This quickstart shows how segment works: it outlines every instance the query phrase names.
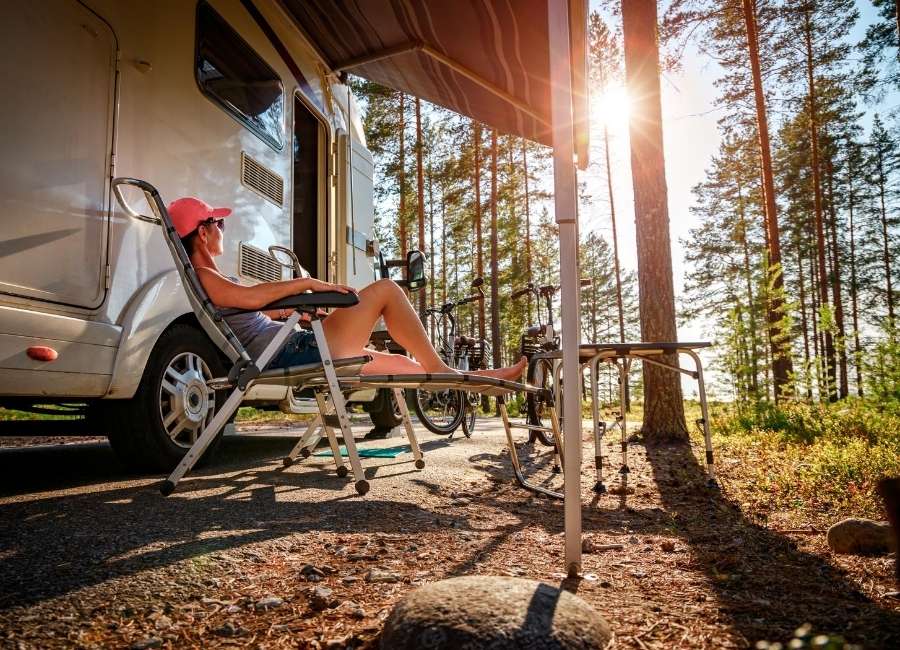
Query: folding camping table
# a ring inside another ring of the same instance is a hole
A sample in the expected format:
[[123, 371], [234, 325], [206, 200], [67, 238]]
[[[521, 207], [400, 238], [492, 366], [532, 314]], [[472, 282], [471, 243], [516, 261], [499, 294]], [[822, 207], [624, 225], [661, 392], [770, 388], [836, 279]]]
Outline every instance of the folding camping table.
[[[705, 457], [709, 486], [716, 486], [715, 471], [702, 362], [696, 350], [711, 346], [710, 342], [638, 342], [625, 343], [583, 344], [579, 346], [579, 360], [580, 370], [589, 369], [591, 381], [591, 402], [596, 475], [595, 492], [602, 493], [606, 492], [603, 474], [601, 443], [607, 429], [606, 420], [601, 420], [598, 388], [600, 363], [606, 363], [615, 366], [618, 372], [619, 394], [619, 409], [613, 425], [620, 428], [622, 461], [619, 472], [624, 475], [629, 473], [627, 439], [626, 388], [631, 365], [636, 360], [665, 368], [677, 373], [689, 375], [697, 381], [702, 417], [695, 422], [702, 427], [705, 443]], [[553, 388], [557, 404], [562, 404], [560, 393], [562, 368], [562, 350], [537, 353], [533, 358], [551, 359], [553, 366]], [[694, 361], [694, 369], [681, 367], [680, 362], [674, 365], [666, 362], [661, 357], [672, 353], [688, 355]], [[564, 419], [565, 414], [561, 413], [559, 418]]]

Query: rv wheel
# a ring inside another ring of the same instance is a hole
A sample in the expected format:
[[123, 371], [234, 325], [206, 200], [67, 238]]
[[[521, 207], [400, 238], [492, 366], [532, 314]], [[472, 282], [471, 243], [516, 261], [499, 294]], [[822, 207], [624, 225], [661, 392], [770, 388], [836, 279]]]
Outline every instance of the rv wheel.
[[[111, 445], [124, 462], [136, 469], [154, 471], [170, 471], [178, 463], [212, 418], [217, 408], [224, 400], [223, 391], [215, 392], [206, 387], [207, 380], [225, 373], [218, 353], [203, 333], [191, 326], [179, 324], [173, 326], [162, 334], [152, 352], [136, 394], [131, 400], [109, 401], [111, 418], [106, 426]], [[210, 458], [221, 439], [221, 433], [208, 448], [204, 458]]]

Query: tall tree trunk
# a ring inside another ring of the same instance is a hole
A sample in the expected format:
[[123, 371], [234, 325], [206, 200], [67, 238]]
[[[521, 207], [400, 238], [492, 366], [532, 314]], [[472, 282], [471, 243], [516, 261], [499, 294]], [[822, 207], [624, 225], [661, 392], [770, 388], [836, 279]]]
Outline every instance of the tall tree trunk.
[[819, 298], [820, 294], [819, 273], [814, 251], [810, 251], [810, 281], [812, 301], [812, 322], [813, 338], [815, 346], [815, 369], [818, 391], [818, 396], [820, 401], [826, 396], [827, 392], [824, 382], [823, 374], [824, 344], [822, 333], [819, 328], [819, 320], [818, 316], [820, 308]]
[[[677, 337], [662, 130], [656, 0], [629, 0], [622, 2], [626, 79], [629, 93], [635, 105], [629, 120], [632, 174], [634, 194], [642, 340], [647, 341], [676, 341]], [[668, 440], [688, 441], [684, 414], [680, 377], [666, 369], [643, 364], [645, 396], [643, 431], [648, 442]], [[677, 364], [677, 355], [666, 355], [667, 363]]]
[[[604, 120], [603, 129], [604, 147], [606, 168], [608, 197], [610, 208], [614, 264], [617, 313], [620, 342], [625, 342], [625, 335], [624, 312], [622, 292], [621, 270], [618, 246], [617, 224], [610, 157], [608, 127]], [[630, 384], [626, 382], [625, 393], [625, 411], [630, 413]]]
[[498, 199], [497, 174], [497, 162], [498, 150], [496, 130], [491, 130], [491, 194], [490, 201], [491, 217], [490, 240], [490, 256], [491, 278], [490, 288], [491, 298], [491, 339], [494, 367], [501, 367], [501, 350], [499, 296], [498, 232], [497, 205]]
[[[528, 284], [533, 283], [532, 267], [531, 244], [530, 207], [528, 164], [526, 141], [522, 138], [522, 151], [524, 182], [525, 222], [525, 250], [526, 280]], [[533, 322], [533, 295], [529, 292], [527, 295], [527, 321], [529, 325]]]
[[877, 153], [878, 171], [878, 184], [880, 204], [880, 208], [879, 215], [882, 234], [883, 251], [883, 261], [885, 273], [886, 295], [888, 312], [889, 326], [890, 331], [893, 332], [895, 320], [894, 315], [894, 300], [892, 284], [892, 273], [889, 246], [889, 236], [887, 219], [886, 200], [886, 181], [884, 169], [883, 152], [879, 149]]
[[769, 271], [774, 292], [769, 292], [770, 298], [767, 303], [768, 337], [773, 362], [772, 366], [775, 399], [790, 392], [790, 376], [792, 368], [788, 338], [781, 325], [784, 307], [783, 272], [781, 261], [780, 238], [767, 116], [761, 73], [755, 0], [743, 0], [743, 11], [748, 43], [748, 52], [751, 66], [762, 172], [765, 213], [765, 226]]
[[856, 199], [854, 191], [854, 177], [852, 145], [848, 143], [847, 169], [848, 189], [849, 231], [850, 239], [850, 258], [851, 280], [850, 292], [854, 340], [854, 366], [856, 375], [857, 395], [862, 398], [864, 393], [861, 363], [862, 357], [859, 334], [858, 301], [858, 285], [855, 238], [854, 208]]
[[448, 277], [447, 272], [447, 268], [446, 251], [448, 243], [448, 237], [446, 215], [446, 188], [442, 179], [441, 186], [441, 209], [442, 229], [441, 263], [442, 293], [441, 304], [447, 304], [447, 281]]
[[[476, 239], [476, 276], [483, 278], [484, 274], [483, 255], [482, 222], [481, 183], [481, 126], [473, 121], [474, 137], [474, 164], [475, 214], [474, 218]], [[486, 339], [486, 318], [484, 300], [479, 300], [478, 305], [478, 330], [480, 339]]]
[[400, 193], [399, 202], [399, 213], [398, 217], [399, 225], [398, 244], [401, 258], [405, 259], [407, 252], [406, 205], [405, 156], [405, 94], [400, 92], [400, 119], [399, 136], [400, 140], [399, 153], [399, 189]]
[[[429, 152], [428, 177], [429, 219], [429, 242], [428, 253], [430, 265], [430, 279], [429, 283], [430, 303], [434, 306], [435, 298], [435, 261], [434, 214], [433, 173], [433, 169], [431, 163], [431, 152]], [[435, 341], [435, 318], [430, 318], [430, 336], [432, 341]]]
[[834, 307], [835, 322], [838, 336], [837, 346], [839, 369], [839, 398], [844, 399], [849, 396], [848, 363], [846, 348], [846, 332], [843, 307], [840, 252], [837, 233], [837, 218], [833, 185], [833, 166], [830, 158], [827, 162], [828, 174], [827, 178], [829, 215], [829, 227], [832, 270], [832, 296]]
[[799, 295], [801, 322], [804, 350], [804, 366], [807, 391], [807, 398], [811, 400], [813, 395], [812, 388], [812, 381], [809, 373], [811, 372], [809, 339], [805, 290], [803, 257], [802, 252], [802, 246], [798, 235], [797, 244], [797, 257], [799, 288]]
[[[418, 247], [420, 251], [425, 251], [424, 191], [423, 147], [421, 118], [421, 105], [420, 100], [417, 96], [415, 102], [416, 126], [416, 154], [417, 176], [417, 209], [418, 231]], [[424, 323], [425, 318], [426, 300], [426, 296], [425, 292], [420, 290], [418, 293], [418, 302], [420, 318]]]
[[[811, 143], [811, 172], [813, 180], [813, 189], [819, 281], [819, 297], [821, 308], [825, 310], [829, 306], [828, 287], [828, 276], [826, 262], [826, 252], [819, 154], [817, 106], [812, 45], [812, 31], [810, 9], [806, 8], [805, 13], [804, 33], [806, 44], [806, 63], [809, 97], [809, 132]], [[835, 350], [832, 332], [829, 328], [822, 328], [824, 339], [824, 375], [827, 387], [828, 401], [837, 400], [836, 387], [836, 373]]]
[[[743, 251], [743, 260], [744, 272], [747, 295], [748, 313], [749, 319], [750, 351], [748, 360], [750, 369], [750, 390], [754, 400], [759, 400], [758, 367], [758, 336], [756, 326], [756, 316], [754, 312], [754, 297], [749, 245], [747, 235], [748, 227], [746, 218], [743, 194], [743, 189], [739, 176], [736, 180], [738, 195], [738, 212], [740, 224], [740, 241]], [[778, 395], [777, 389], [774, 394]]]

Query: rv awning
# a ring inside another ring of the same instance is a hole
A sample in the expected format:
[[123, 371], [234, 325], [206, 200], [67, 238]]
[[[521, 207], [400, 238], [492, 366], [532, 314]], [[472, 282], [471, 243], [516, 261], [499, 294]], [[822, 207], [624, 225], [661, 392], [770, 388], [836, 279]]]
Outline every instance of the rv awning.
[[[281, 2], [333, 70], [357, 75], [461, 113], [501, 132], [517, 135], [552, 147], [552, 134], [550, 124], [551, 98], [548, 26], [548, 2], [565, 2], [561, 0], [285, 0]], [[575, 150], [580, 168], [588, 163], [586, 60], [586, 1], [569, 0]]]

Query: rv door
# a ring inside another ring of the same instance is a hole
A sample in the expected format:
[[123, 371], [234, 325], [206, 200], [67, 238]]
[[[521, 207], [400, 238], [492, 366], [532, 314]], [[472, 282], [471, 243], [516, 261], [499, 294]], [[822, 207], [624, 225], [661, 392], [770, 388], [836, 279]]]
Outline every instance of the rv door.
[[43, 0], [39, 2], [0, 2], [0, 77], [3, 81], [3, 100], [0, 104], [0, 124], [4, 125], [0, 167], [0, 292], [91, 309], [102, 305], [106, 287], [106, 251], [108, 232], [108, 183], [111, 160], [116, 70], [116, 39], [109, 25], [76, 0]]

